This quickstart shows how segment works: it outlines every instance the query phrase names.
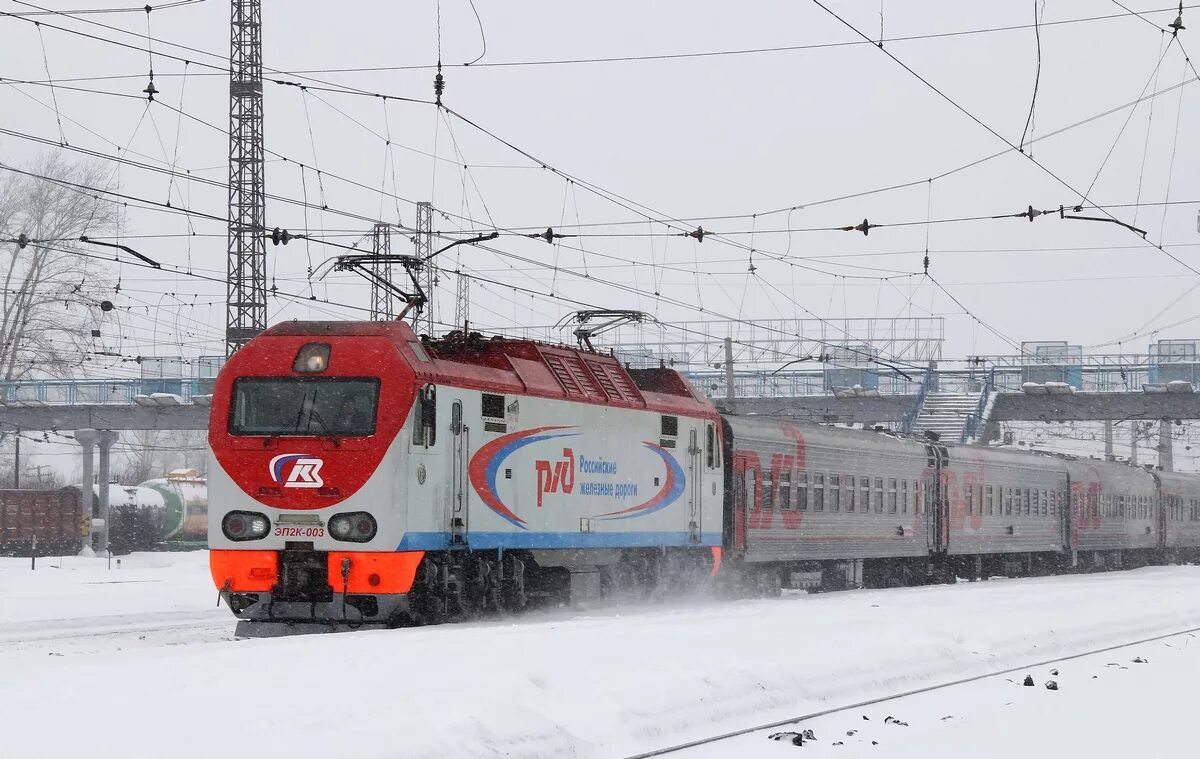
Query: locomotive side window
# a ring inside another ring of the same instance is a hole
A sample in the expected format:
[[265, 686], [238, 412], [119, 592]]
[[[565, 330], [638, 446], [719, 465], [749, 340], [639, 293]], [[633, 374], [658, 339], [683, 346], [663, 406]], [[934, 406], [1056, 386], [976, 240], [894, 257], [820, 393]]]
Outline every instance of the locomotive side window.
[[796, 504], [799, 511], [806, 511], [808, 508], [808, 485], [806, 472], [798, 472], [796, 479]]
[[436, 389], [434, 385], [426, 385], [418, 391], [416, 403], [414, 407], [413, 432], [413, 445], [429, 447], [434, 445], [436, 436]]
[[267, 378], [261, 377], [246, 377], [235, 380], [228, 429], [232, 436], [365, 436], [374, 434], [380, 381], [376, 378], [294, 377]]
[[824, 511], [824, 473], [813, 473], [813, 511]]
[[710, 469], [715, 468], [715, 432], [712, 424], [708, 423], [706, 426], [705, 450], [706, 454], [706, 466]]
[[676, 437], [678, 434], [678, 416], [667, 416], [665, 415], [661, 417], [661, 434], [665, 437]]

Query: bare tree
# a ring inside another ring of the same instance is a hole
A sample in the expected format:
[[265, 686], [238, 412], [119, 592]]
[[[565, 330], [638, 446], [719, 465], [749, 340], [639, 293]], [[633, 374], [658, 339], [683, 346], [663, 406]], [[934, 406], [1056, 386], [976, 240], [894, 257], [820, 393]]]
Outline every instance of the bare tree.
[[123, 462], [114, 466], [114, 475], [117, 481], [126, 485], [133, 485], [155, 478], [165, 477], [167, 473], [175, 469], [195, 469], [202, 472], [204, 468], [206, 433], [202, 431], [178, 431], [147, 430], [126, 433], [122, 435], [123, 450], [121, 454]]
[[0, 379], [19, 379], [32, 376], [60, 376], [81, 365], [89, 350], [98, 302], [94, 295], [84, 292], [103, 277], [104, 267], [81, 253], [96, 254], [78, 241], [81, 236], [102, 236], [117, 228], [121, 207], [88, 188], [102, 188], [109, 182], [102, 166], [89, 163], [71, 163], [55, 152], [37, 159], [24, 174], [9, 172], [0, 181], [0, 239], [14, 241], [0, 245]]

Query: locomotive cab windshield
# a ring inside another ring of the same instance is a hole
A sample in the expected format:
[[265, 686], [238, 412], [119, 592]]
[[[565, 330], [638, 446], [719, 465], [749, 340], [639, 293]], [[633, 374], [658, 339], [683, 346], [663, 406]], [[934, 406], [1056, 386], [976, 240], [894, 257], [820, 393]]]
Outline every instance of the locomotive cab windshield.
[[373, 378], [278, 378], [244, 377], [235, 381], [229, 426], [229, 434], [241, 436], [322, 436], [352, 437], [373, 435], [375, 431], [380, 380]]

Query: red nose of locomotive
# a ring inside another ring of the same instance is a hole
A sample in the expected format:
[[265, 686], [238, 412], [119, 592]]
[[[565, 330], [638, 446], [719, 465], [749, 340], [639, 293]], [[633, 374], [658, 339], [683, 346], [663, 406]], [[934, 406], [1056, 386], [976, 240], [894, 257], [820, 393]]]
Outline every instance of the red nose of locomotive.
[[210, 420], [210, 561], [213, 579], [232, 611], [243, 619], [320, 617], [375, 622], [394, 616], [413, 579], [421, 554], [395, 551], [403, 521], [401, 509], [389, 488], [395, 466], [394, 444], [416, 397], [414, 363], [425, 354], [412, 331], [401, 323], [360, 323], [291, 322], [268, 329], [233, 355], [215, 382]]
[[[291, 322], [271, 328], [232, 356], [219, 376], [214, 389], [209, 438], [215, 461], [246, 495], [259, 504], [275, 509], [313, 511], [335, 506], [360, 490], [373, 474], [400, 429], [415, 397], [414, 374], [404, 353], [420, 348], [410, 328], [400, 323]], [[229, 526], [251, 532], [257, 525], [249, 518]], [[358, 530], [362, 519], [337, 527]]]

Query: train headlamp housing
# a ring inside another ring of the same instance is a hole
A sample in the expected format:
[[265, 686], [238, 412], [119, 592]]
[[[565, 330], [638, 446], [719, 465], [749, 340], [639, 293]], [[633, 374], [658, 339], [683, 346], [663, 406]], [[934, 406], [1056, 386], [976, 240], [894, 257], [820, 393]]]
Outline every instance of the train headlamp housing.
[[368, 542], [374, 538], [377, 532], [377, 523], [374, 517], [366, 512], [349, 512], [331, 516], [328, 522], [328, 532], [334, 539], [342, 541], [363, 543]]
[[221, 525], [224, 536], [231, 541], [245, 541], [261, 539], [267, 535], [270, 527], [270, 523], [267, 517], [260, 513], [244, 511], [231, 511], [223, 517]]
[[294, 361], [293, 370], [299, 373], [320, 373], [325, 371], [328, 367], [331, 347], [326, 343], [307, 343], [301, 347]]

